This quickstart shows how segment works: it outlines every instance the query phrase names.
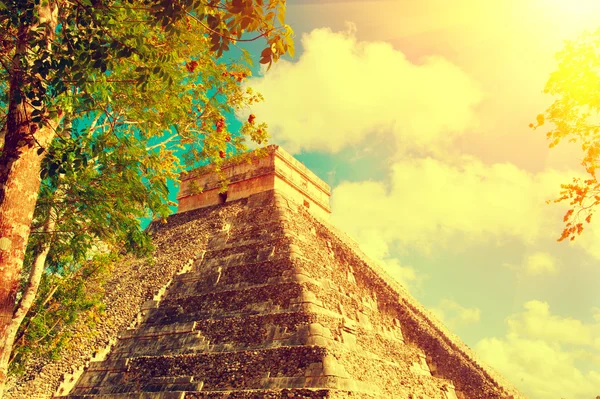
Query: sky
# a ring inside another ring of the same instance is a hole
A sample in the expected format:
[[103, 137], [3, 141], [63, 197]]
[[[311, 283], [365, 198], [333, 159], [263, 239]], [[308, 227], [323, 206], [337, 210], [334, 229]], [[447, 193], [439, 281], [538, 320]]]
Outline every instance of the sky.
[[273, 65], [270, 71], [254, 75], [247, 84], [263, 94], [266, 101], [246, 111], [269, 123], [270, 143], [279, 144], [332, 186], [332, 222], [354, 237], [365, 252], [405, 285], [414, 296], [433, 312], [486, 362], [499, 371], [532, 399], [592, 399], [600, 394], [600, 247], [600, 224], [593, 224], [573, 243], [558, 242], [565, 206], [545, 202], [558, 196], [561, 185], [581, 173], [581, 148], [566, 143], [549, 150], [543, 129], [534, 130], [527, 127], [554, 99], [542, 91], [556, 65], [554, 56], [568, 40], [600, 27], [600, 2], [584, 0], [442, 0], [396, 1], [288, 0], [287, 21], [295, 31], [296, 57]]

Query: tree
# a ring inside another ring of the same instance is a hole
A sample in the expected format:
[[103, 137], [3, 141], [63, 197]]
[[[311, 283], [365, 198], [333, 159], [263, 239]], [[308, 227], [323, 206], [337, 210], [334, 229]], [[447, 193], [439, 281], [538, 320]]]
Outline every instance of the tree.
[[553, 147], [565, 139], [574, 143], [581, 143], [583, 154], [582, 164], [588, 175], [587, 179], [576, 178], [569, 184], [562, 184], [560, 196], [551, 202], [569, 201], [569, 208], [563, 218], [565, 225], [558, 242], [568, 238], [572, 240], [584, 230], [584, 223], [590, 223], [593, 215], [600, 202], [600, 183], [597, 177], [597, 170], [600, 165], [600, 29], [593, 33], [586, 32], [576, 40], [566, 42], [564, 49], [557, 54], [558, 69], [552, 73], [545, 87], [545, 92], [557, 97], [553, 104], [543, 114], [537, 115], [537, 121], [529, 126], [535, 129], [549, 122], [554, 125], [554, 129], [545, 134], [550, 141], [549, 147]]
[[[175, 1], [104, 1], [94, 0], [56, 1], [42, 0], [38, 2], [7, 1], [0, 3], [0, 34], [3, 99], [6, 109], [3, 130], [5, 137], [0, 162], [0, 384], [4, 384], [9, 353], [9, 335], [14, 336], [13, 318], [22, 316], [15, 302], [30, 232], [35, 217], [34, 228], [51, 233], [69, 220], [79, 229], [75, 219], [60, 219], [61, 209], [90, 210], [90, 193], [99, 186], [108, 187], [102, 173], [108, 171], [131, 182], [143, 182], [134, 192], [137, 203], [132, 209], [150, 209], [159, 214], [165, 212], [166, 180], [180, 171], [179, 156], [190, 165], [207, 158], [219, 164], [226, 153], [243, 147], [244, 137], [228, 132], [224, 122], [227, 113], [259, 99], [254, 93], [241, 91], [239, 83], [250, 73], [238, 64], [226, 64], [215, 61], [237, 41], [250, 41], [262, 37], [268, 44], [261, 54], [260, 63], [270, 64], [292, 49], [291, 29], [283, 24], [285, 5], [283, 0]], [[116, 231], [92, 216], [103, 214], [100, 206], [86, 218], [91, 237], [107, 239], [106, 231], [128, 232], [116, 242], [136, 232], [124, 223]], [[264, 126], [247, 123], [241, 133], [259, 142], [265, 138]], [[45, 199], [49, 204], [44, 214], [39, 206], [34, 216], [41, 179], [47, 181]], [[89, 129], [87, 134], [81, 134], [81, 121], [98, 124], [102, 129]], [[38, 254], [47, 256], [51, 245], [47, 242], [38, 244]], [[135, 213], [124, 213], [125, 218], [108, 220], [135, 220]], [[95, 183], [82, 190], [79, 180]], [[116, 198], [110, 209], [127, 209], [113, 206], [122, 203]], [[119, 162], [126, 159], [134, 166], [129, 167]], [[248, 38], [248, 32], [257, 32], [256, 36]]]

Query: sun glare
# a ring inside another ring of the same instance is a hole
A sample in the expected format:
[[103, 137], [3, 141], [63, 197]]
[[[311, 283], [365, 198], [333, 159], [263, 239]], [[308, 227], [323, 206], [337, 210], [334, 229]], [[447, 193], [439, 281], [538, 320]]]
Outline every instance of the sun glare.
[[597, 21], [600, 17], [600, 0], [542, 0], [542, 3], [546, 3], [560, 13], [565, 17], [574, 17], [577, 19], [583, 18], [587, 20], [595, 19]]

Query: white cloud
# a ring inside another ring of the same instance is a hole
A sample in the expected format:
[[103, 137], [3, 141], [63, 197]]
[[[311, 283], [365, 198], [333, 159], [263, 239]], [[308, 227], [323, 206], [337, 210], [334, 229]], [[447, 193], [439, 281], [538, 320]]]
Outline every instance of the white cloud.
[[524, 307], [526, 311], [509, 317], [507, 321], [510, 333], [532, 338], [539, 338], [547, 341], [561, 343], [581, 345], [593, 345], [593, 334], [591, 330], [600, 328], [600, 324], [596, 326], [589, 324], [584, 324], [579, 320], [571, 318], [564, 318], [550, 314], [549, 303], [533, 300], [525, 303]]
[[441, 57], [430, 57], [417, 64], [409, 62], [404, 55], [385, 42], [358, 42], [353, 31], [335, 33], [325, 28], [303, 35], [302, 44], [304, 51], [296, 63], [280, 60], [266, 75], [251, 79], [247, 84], [264, 95], [265, 101], [252, 107], [252, 112], [269, 124], [273, 141], [293, 153], [302, 150], [314, 150], [336, 152], [346, 146], [359, 143], [370, 133], [390, 132], [405, 146], [424, 148], [447, 141], [474, 123], [473, 108], [481, 99], [481, 93], [476, 84], [459, 68]]
[[[506, 237], [516, 237], [529, 244], [541, 239], [553, 239], [559, 233], [562, 208], [544, 203], [562, 182], [567, 180], [568, 173], [561, 174], [553, 171], [531, 174], [508, 163], [486, 165], [473, 157], [463, 157], [455, 166], [430, 158], [404, 160], [393, 165], [389, 186], [381, 182], [370, 181], [342, 183], [332, 191], [332, 218], [340, 227], [361, 239], [364, 231], [377, 231], [384, 241], [389, 244], [396, 242], [406, 247], [417, 248], [427, 251], [434, 245], [439, 248], [448, 247], [450, 239], [453, 246], [489, 241], [493, 238]], [[541, 262], [530, 264], [531, 269], [539, 271], [551, 267]]]
[[445, 325], [451, 329], [464, 325], [476, 323], [480, 321], [480, 309], [476, 307], [470, 308], [465, 307], [452, 300], [444, 298], [440, 302], [437, 307], [430, 309]]
[[537, 275], [547, 273], [556, 273], [557, 269], [555, 264], [555, 260], [550, 254], [542, 252], [537, 252], [526, 257], [525, 268], [528, 274], [533, 275]]
[[594, 320], [595, 320], [600, 323], [600, 307], [594, 307], [592, 308], [593, 316]]
[[573, 355], [559, 346], [539, 339], [529, 339], [509, 336], [504, 339], [490, 338], [482, 340], [477, 344], [476, 349], [482, 359], [494, 367], [503, 374], [532, 399], [564, 398], [571, 399], [590, 399], [600, 394], [600, 373], [592, 371], [584, 373], [575, 366]]
[[600, 333], [600, 323], [585, 323], [577, 319], [560, 317], [552, 314], [547, 303], [533, 300], [524, 304], [525, 311], [511, 316], [507, 320], [508, 330], [504, 338], [485, 338], [476, 345], [476, 350], [481, 358], [503, 374], [533, 399], [561, 398], [576, 399], [590, 399], [600, 394], [600, 373], [595, 371], [585, 372], [576, 362], [587, 362], [592, 365], [600, 355], [600, 347], [595, 347], [594, 337]]
[[580, 237], [579, 235], [574, 242], [575, 245], [582, 248], [597, 259], [600, 259], [600, 247], [597, 242], [600, 242], [600, 229], [598, 225], [600, 224], [600, 220], [596, 219], [591, 221], [593, 222], [588, 225], [584, 223], [584, 230]]
[[558, 271], [556, 259], [553, 256], [546, 252], [538, 252], [540, 251], [526, 255], [521, 266], [517, 266], [510, 264], [504, 264], [504, 266], [515, 271], [522, 272], [526, 275], [533, 276], [548, 274], [556, 274]]
[[398, 258], [389, 257], [379, 261], [381, 266], [385, 269], [388, 274], [407, 289], [410, 290], [416, 288], [418, 288], [421, 281], [421, 277], [417, 275], [417, 274], [414, 268], [410, 266], [403, 266]]
[[362, 251], [372, 260], [378, 264], [392, 277], [403, 286], [408, 289], [414, 288], [419, 286], [421, 279], [412, 267], [404, 265], [396, 258], [390, 256], [389, 246], [381, 236], [377, 230], [366, 230], [361, 232], [360, 237], [357, 241]]

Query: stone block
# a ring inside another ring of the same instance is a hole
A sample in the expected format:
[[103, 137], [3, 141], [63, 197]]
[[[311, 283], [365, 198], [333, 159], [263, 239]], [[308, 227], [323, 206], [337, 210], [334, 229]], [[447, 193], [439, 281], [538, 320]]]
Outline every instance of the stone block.
[[350, 332], [343, 330], [341, 331], [342, 341], [349, 349], [355, 349], [357, 344], [357, 340], [356, 335], [352, 332]]
[[322, 376], [323, 374], [323, 364], [322, 362], [318, 362], [316, 363], [311, 363], [307, 368], [305, 372], [305, 376], [310, 377], [315, 377]]
[[327, 354], [323, 359], [322, 366], [323, 364], [323, 376], [333, 376], [345, 378], [349, 377], [343, 366], [340, 364], [334, 356]]
[[311, 345], [323, 347], [328, 347], [332, 346], [332, 339], [329, 339], [322, 336], [311, 336], [306, 338], [304, 344], [309, 345]]
[[88, 367], [87, 371], [92, 372], [104, 372], [109, 371], [111, 372], [126, 371], [128, 367], [129, 359], [120, 359], [118, 360], [107, 360], [96, 362], [91, 362]]
[[148, 300], [144, 302], [141, 307], [141, 311], [145, 311], [158, 308], [159, 302], [158, 300]]
[[311, 291], [303, 290], [300, 296], [296, 299], [290, 302], [291, 303], [308, 303], [316, 305], [321, 307], [323, 306], [323, 302], [317, 299], [316, 295], [312, 292]]
[[442, 387], [442, 391], [444, 395], [444, 399], [459, 399], [456, 393], [454, 385], [450, 382], [446, 382]]
[[427, 366], [426, 357], [424, 354], [420, 354], [418, 355], [419, 359], [417, 362], [413, 362], [410, 368], [411, 371], [416, 374], [421, 375], [431, 376], [431, 372], [428, 365]]
[[366, 330], [372, 330], [372, 325], [368, 316], [364, 313], [360, 311], [358, 311], [356, 315], [358, 323], [361, 327], [362, 328]]

